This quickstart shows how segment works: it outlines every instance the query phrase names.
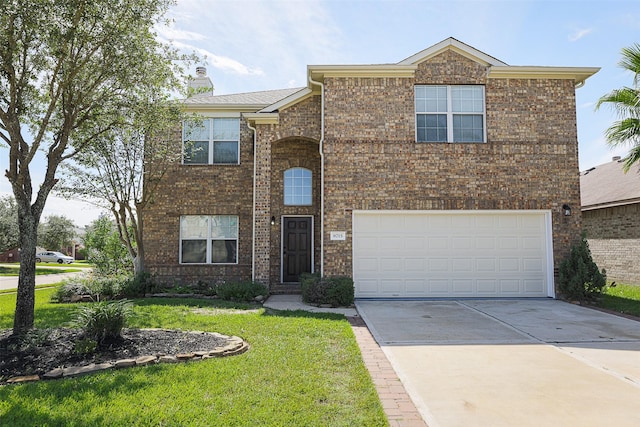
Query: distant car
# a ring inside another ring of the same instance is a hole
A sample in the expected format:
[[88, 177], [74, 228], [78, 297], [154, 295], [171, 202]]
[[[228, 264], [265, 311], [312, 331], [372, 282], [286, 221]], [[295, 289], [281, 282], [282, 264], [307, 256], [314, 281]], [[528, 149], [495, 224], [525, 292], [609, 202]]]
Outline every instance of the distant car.
[[66, 263], [69, 264], [74, 262], [74, 258], [63, 254], [59, 252], [51, 251], [36, 253], [36, 262], [56, 262], [60, 264]]

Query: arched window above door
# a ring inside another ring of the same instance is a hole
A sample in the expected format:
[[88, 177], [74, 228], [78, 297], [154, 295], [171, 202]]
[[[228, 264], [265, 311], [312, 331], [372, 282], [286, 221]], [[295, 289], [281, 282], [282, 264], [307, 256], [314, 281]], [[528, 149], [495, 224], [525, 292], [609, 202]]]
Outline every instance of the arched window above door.
[[312, 173], [309, 169], [297, 167], [289, 169], [284, 172], [284, 205], [296, 206], [294, 205], [308, 206], [312, 205]]

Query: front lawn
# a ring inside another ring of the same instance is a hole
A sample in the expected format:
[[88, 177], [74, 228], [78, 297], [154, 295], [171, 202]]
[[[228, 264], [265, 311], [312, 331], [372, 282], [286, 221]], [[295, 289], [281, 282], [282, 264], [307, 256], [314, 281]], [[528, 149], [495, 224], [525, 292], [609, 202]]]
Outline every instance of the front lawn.
[[625, 314], [627, 314], [640, 317], [640, 286], [620, 284], [618, 284], [614, 287], [607, 286], [604, 291], [601, 299], [598, 304], [599, 307]]
[[[207, 300], [173, 299], [135, 299], [135, 318], [131, 327], [213, 331], [243, 337], [252, 347], [243, 355], [174, 365], [168, 364], [109, 371], [82, 377], [0, 387], [0, 425], [24, 426], [41, 425], [96, 425], [125, 426], [135, 425], [200, 426], [204, 425], [247, 426], [382, 426], [388, 425], [374, 386], [362, 361], [358, 346], [348, 321], [342, 315], [266, 310], [262, 307], [238, 306]], [[36, 327], [60, 327], [71, 319], [75, 305], [48, 303], [54, 289], [44, 289], [36, 292]], [[16, 294], [0, 295], [0, 329], [11, 328]]]

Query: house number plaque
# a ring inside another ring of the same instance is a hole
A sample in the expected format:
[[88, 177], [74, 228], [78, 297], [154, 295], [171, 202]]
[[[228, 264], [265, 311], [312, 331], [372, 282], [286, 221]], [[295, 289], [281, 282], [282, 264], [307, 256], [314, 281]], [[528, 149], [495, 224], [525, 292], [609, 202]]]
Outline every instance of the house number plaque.
[[346, 232], [344, 231], [331, 231], [330, 234], [330, 240], [342, 240], [342, 241], [346, 240]]

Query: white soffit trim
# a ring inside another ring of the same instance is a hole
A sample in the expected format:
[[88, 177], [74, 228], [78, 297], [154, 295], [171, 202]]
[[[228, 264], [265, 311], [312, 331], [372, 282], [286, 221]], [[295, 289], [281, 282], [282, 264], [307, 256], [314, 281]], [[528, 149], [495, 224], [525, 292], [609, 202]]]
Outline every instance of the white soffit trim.
[[521, 79], [525, 78], [546, 79], [565, 79], [574, 80], [575, 83], [581, 83], [599, 71], [600, 67], [556, 67], [534, 66], [492, 66], [488, 71], [487, 78], [516, 78]]
[[380, 64], [376, 65], [309, 65], [307, 68], [308, 75], [315, 81], [321, 81], [326, 77], [399, 77], [410, 78], [414, 76], [417, 65], [409, 64]]
[[278, 124], [279, 120], [279, 115], [276, 111], [276, 113], [244, 113], [243, 116], [246, 120], [255, 124]]
[[[283, 99], [260, 110], [259, 113], [271, 113], [280, 110], [285, 109], [290, 106], [298, 103], [310, 97], [314, 94], [313, 90], [308, 88], [304, 88], [299, 91]], [[316, 93], [319, 95], [319, 92]]]
[[453, 38], [448, 38], [438, 43], [413, 55], [398, 63], [399, 65], [418, 64], [447, 50], [451, 50], [467, 58], [486, 66], [507, 66], [507, 64], [468, 45]]

